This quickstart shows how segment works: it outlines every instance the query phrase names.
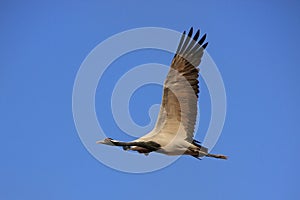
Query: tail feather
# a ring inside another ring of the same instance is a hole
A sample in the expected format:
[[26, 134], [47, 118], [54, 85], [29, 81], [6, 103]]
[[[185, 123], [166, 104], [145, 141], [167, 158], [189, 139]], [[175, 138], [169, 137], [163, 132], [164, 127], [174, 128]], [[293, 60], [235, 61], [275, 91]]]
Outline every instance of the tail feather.
[[205, 156], [209, 157], [218, 158], [219, 159], [223, 159], [227, 160], [229, 158], [227, 156], [219, 154], [211, 154], [209, 153]]

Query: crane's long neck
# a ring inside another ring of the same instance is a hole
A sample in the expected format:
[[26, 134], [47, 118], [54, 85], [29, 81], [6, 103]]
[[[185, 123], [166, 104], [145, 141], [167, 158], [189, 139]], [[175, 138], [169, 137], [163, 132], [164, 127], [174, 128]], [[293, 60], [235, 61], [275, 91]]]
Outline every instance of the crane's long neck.
[[133, 146], [137, 146], [148, 149], [150, 151], [155, 151], [159, 149], [160, 147], [160, 145], [159, 144], [152, 141], [144, 142], [140, 141], [142, 142], [124, 142], [113, 140], [110, 141], [116, 146], [122, 146], [125, 148], [123, 149]]

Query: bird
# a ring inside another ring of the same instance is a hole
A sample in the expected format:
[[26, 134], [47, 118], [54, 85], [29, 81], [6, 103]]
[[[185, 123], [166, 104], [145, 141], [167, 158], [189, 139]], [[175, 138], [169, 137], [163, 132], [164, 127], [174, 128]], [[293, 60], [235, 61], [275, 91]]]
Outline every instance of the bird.
[[220, 154], [211, 154], [206, 147], [202, 146], [200, 142], [193, 138], [197, 115], [197, 105], [199, 94], [199, 83], [198, 79], [199, 75], [199, 67], [202, 57], [209, 42], [205, 42], [206, 38], [206, 32], [199, 40], [200, 32], [199, 28], [193, 37], [193, 27], [191, 27], [188, 33], [184, 31], [181, 36], [176, 52], [172, 60], [169, 71], [165, 80], [163, 88], [162, 100], [157, 120], [155, 126], [152, 131], [141, 137], [132, 141], [127, 142], [115, 140], [111, 138], [106, 138], [103, 140], [96, 141], [97, 144], [102, 144], [121, 147], [126, 151], [131, 150], [142, 154], [149, 155], [149, 153], [154, 152], [172, 156], [189, 155], [201, 160], [204, 157], [211, 157], [221, 159], [227, 159], [227, 156]]

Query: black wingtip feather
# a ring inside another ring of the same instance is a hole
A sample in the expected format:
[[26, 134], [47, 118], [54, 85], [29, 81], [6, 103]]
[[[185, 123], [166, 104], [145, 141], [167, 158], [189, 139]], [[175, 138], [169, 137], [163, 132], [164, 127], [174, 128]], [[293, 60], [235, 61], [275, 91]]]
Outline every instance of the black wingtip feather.
[[194, 41], [198, 41], [196, 40], [198, 39], [200, 34], [200, 30], [198, 29], [193, 39]]
[[191, 27], [189, 32], [188, 35], [190, 38], [192, 36], [193, 32], [193, 27]]
[[208, 43], [207, 41], [202, 47], [204, 49], [207, 47]]
[[198, 44], [201, 45], [202, 45], [202, 44], [205, 40], [206, 39], [206, 35], [205, 33], [199, 41]]

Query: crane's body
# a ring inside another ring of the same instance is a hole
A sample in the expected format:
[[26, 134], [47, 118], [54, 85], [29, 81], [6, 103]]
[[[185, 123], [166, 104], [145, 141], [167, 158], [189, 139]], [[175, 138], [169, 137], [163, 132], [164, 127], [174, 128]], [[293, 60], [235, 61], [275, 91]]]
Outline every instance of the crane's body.
[[192, 39], [193, 29], [192, 27], [187, 36], [184, 32], [179, 43], [178, 48], [174, 57], [168, 74], [164, 83], [162, 103], [157, 121], [154, 129], [146, 135], [131, 142], [123, 142], [107, 138], [101, 141], [97, 141], [97, 143], [115, 146], [122, 146], [124, 150], [131, 150], [147, 155], [151, 152], [155, 152], [170, 155], [190, 155], [197, 158], [200, 158], [204, 156], [224, 159], [228, 159], [226, 156], [213, 154], [208, 153], [208, 149], [200, 145], [200, 141], [194, 140], [194, 130], [197, 114], [197, 105], [199, 89], [198, 83], [199, 71], [198, 67], [205, 49], [208, 43], [204, 43], [206, 37], [206, 33], [199, 41], [200, 30], [197, 31]]

